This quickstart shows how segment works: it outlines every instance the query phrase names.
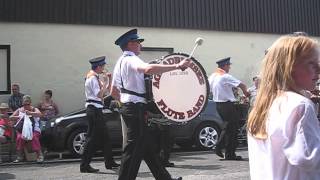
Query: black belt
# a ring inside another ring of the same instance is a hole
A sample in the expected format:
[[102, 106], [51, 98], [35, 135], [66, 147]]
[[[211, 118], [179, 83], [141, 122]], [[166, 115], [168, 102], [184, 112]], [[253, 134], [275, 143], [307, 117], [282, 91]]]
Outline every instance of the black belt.
[[228, 101], [224, 102], [214, 102], [218, 104], [220, 103], [221, 104], [225, 104], [230, 103], [234, 104], [234, 102]]
[[125, 106], [129, 106], [142, 105], [147, 105], [145, 103], [139, 102], [135, 103], [131, 102], [126, 102], [128, 103], [123, 103], [121, 104]]
[[126, 88], [121, 88], [120, 91], [122, 93], [130, 94], [131, 95], [135, 95], [139, 97], [146, 98], [146, 93], [138, 93], [130, 90], [124, 89]]
[[103, 106], [103, 103], [100, 101], [89, 99], [90, 100], [86, 100], [86, 102], [91, 103], [95, 103], [99, 104]]

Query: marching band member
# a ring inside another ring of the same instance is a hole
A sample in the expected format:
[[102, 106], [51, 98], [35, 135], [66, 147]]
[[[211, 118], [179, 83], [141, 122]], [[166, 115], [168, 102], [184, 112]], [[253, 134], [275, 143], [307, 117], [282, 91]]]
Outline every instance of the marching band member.
[[146, 90], [144, 78], [144, 74], [159, 74], [178, 69], [183, 69], [187, 68], [190, 62], [189, 60], [184, 60], [177, 64], [168, 65], [156, 64], [148, 64], [142, 61], [138, 56], [141, 50], [141, 43], [145, 40], [140, 38], [137, 33], [137, 29], [132, 29], [118, 38], [115, 42], [116, 45], [119, 45], [123, 52], [114, 69], [114, 73], [111, 90], [111, 95], [122, 103], [121, 113], [127, 128], [127, 140], [122, 157], [119, 175], [119, 180], [135, 180], [142, 160], [144, 159], [151, 171], [154, 177], [158, 180], [181, 180], [183, 177], [176, 178], [172, 178], [169, 173], [161, 163], [159, 157], [155, 152], [151, 136], [147, 130], [147, 125], [145, 117], [146, 104], [146, 100], [145, 96]]
[[[102, 109], [103, 107], [103, 103], [102, 101], [104, 96], [110, 87], [111, 77], [111, 73], [104, 73], [104, 68], [106, 63], [104, 55], [101, 57], [95, 58], [90, 60], [91, 66], [91, 70], [87, 74], [85, 83], [86, 107], [86, 112], [88, 120], [88, 127], [86, 141], [84, 149], [82, 156], [80, 167], [80, 172], [85, 173], [91, 173], [99, 171], [99, 170], [91, 167], [90, 164], [92, 157], [96, 150], [96, 144], [100, 139], [104, 146], [103, 150], [105, 163], [105, 169], [110, 169], [120, 166], [114, 160], [112, 156], [112, 149], [108, 132], [106, 125], [103, 119]], [[101, 81], [99, 78], [99, 74], [103, 74]]]
[[[245, 96], [249, 97], [249, 93], [247, 91], [246, 85], [228, 73], [230, 69], [230, 57], [217, 61], [218, 67], [216, 71], [209, 77], [209, 81], [210, 87], [213, 97], [213, 99], [216, 103], [217, 110], [225, 124], [225, 126], [220, 135], [220, 137], [216, 146], [215, 151], [218, 156], [223, 158], [226, 160], [240, 160], [243, 158], [240, 156], [236, 156], [235, 151], [238, 143], [237, 140], [237, 131], [239, 119], [238, 113], [234, 103], [236, 99], [231, 88], [238, 87], [241, 89]], [[222, 152], [223, 147], [225, 150], [225, 156]]]

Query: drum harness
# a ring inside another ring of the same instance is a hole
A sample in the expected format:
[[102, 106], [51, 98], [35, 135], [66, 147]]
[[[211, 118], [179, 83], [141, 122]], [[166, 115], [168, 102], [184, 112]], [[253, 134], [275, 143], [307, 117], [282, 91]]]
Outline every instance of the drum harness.
[[[121, 86], [120, 91], [122, 93], [124, 93], [137, 96], [140, 97], [145, 98], [147, 102], [150, 101], [152, 96], [147, 94], [148, 93], [138, 93], [134, 91], [129, 90], [125, 88], [124, 87], [124, 86], [122, 78], [122, 72], [121, 74], [122, 68], [122, 62], [124, 57], [129, 56], [131, 55], [123, 55], [125, 56], [121, 59], [120, 66], [120, 74], [121, 84], [122, 88]], [[144, 78], [145, 82], [146, 92], [150, 90], [151, 83], [150, 79], [151, 81], [151, 76], [146, 74], [145, 74]]]

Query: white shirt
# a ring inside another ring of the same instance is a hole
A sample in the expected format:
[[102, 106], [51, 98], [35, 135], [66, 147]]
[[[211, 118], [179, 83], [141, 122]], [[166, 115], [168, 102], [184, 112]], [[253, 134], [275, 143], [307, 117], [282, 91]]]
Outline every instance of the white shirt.
[[257, 90], [258, 90], [256, 86], [254, 85], [247, 89], [247, 90], [250, 94], [250, 106], [253, 106], [253, 104], [255, 100], [257, 94]]
[[[122, 88], [142, 94], [146, 92], [145, 90], [144, 73], [142, 73], [138, 71], [138, 67], [141, 67], [149, 65], [148, 64], [144, 62], [137, 56], [132, 52], [128, 51], [124, 51], [123, 54], [118, 60], [116, 64], [114, 69], [113, 76], [112, 85], [116, 87], [120, 90]], [[137, 103], [139, 102], [146, 103], [146, 102], [145, 98], [125, 93], [120, 93], [120, 102], [125, 103], [130, 102]], [[121, 65], [121, 70], [120, 67], [120, 63]], [[122, 84], [121, 82], [122, 79]], [[123, 88], [122, 86], [123, 83]]]
[[[96, 76], [92, 76], [88, 78], [87, 78], [85, 82], [85, 90], [86, 100], [93, 100], [102, 102], [102, 99], [98, 97], [98, 94], [100, 90], [100, 88], [98, 80]], [[97, 103], [91, 102], [86, 102], [85, 105], [86, 108], [89, 105], [93, 105], [97, 108], [103, 108], [103, 105]]]
[[267, 130], [268, 136], [266, 140], [257, 140], [248, 134], [248, 147], [251, 180], [315, 180], [320, 179], [320, 131], [319, 122], [316, 115], [314, 105], [308, 98], [293, 92], [285, 92], [283, 95], [275, 99], [269, 111], [267, 122]]
[[236, 99], [233, 93], [232, 88], [234, 87], [238, 87], [241, 82], [241, 81], [226, 73], [222, 75], [216, 74], [218, 73], [214, 73], [209, 77], [210, 91], [211, 91], [213, 96], [213, 100], [216, 102], [225, 102], [229, 101], [234, 102], [236, 101]]
[[[34, 131], [36, 131], [40, 133], [41, 133], [40, 124], [39, 125], [40, 118], [38, 117], [33, 117], [34, 121]], [[20, 109], [19, 107], [19, 112], [18, 117], [19, 115], [19, 120], [17, 121], [20, 121], [26, 114], [25, 112], [21, 112], [23, 111], [23, 107], [21, 107]]]

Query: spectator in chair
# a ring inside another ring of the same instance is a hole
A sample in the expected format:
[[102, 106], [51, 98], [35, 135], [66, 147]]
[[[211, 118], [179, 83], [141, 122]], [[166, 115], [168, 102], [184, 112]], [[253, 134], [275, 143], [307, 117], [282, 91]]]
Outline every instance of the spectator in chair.
[[46, 90], [43, 95], [43, 97], [42, 101], [38, 104], [38, 108], [42, 114], [41, 121], [40, 120], [40, 125], [41, 131], [45, 126], [45, 124], [46, 122], [59, 114], [59, 110], [57, 105], [56, 104], [52, 99], [52, 90]]
[[[8, 117], [9, 117], [8, 113], [9, 107], [7, 103], [1, 103], [0, 106], [0, 147], [1, 145], [1, 144], [5, 144], [9, 142], [11, 139], [12, 132], [11, 129], [12, 125], [11, 121], [9, 121]], [[0, 163], [2, 162], [1, 153], [1, 146], [0, 149]]]
[[[32, 122], [33, 128], [33, 137], [31, 141], [32, 150], [37, 153], [37, 162], [43, 162], [44, 158], [41, 149], [40, 141], [39, 140], [41, 133], [39, 122], [39, 120], [42, 114], [41, 113], [38, 108], [33, 107], [31, 103], [31, 98], [29, 95], [25, 95], [22, 102], [23, 106], [15, 111], [10, 117], [10, 119], [17, 121], [16, 125], [14, 126], [19, 127], [17, 123], [22, 120], [25, 114], [29, 116]], [[23, 151], [26, 146], [26, 142], [22, 137], [22, 128], [16, 128], [17, 134], [16, 138], [17, 158], [14, 162], [19, 162], [23, 160]]]

